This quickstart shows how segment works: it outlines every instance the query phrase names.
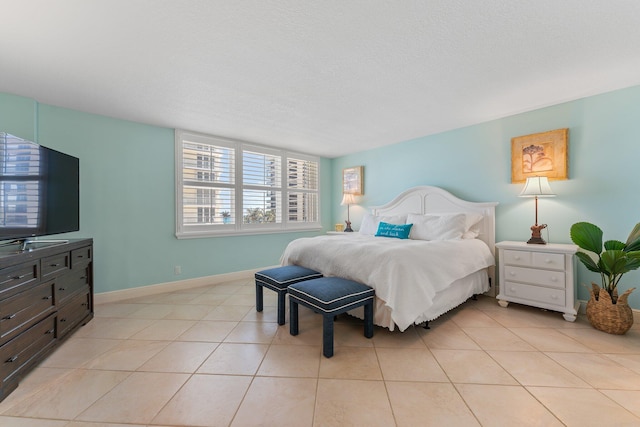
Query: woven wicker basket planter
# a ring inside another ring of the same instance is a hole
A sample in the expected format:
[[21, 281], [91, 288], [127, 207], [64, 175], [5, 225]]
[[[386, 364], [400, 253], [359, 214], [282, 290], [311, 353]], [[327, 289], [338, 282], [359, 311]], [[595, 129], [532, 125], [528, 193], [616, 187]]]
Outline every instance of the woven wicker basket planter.
[[[586, 308], [586, 314], [589, 321], [596, 329], [612, 334], [623, 335], [630, 329], [633, 324], [633, 312], [627, 301], [629, 295], [635, 288], [629, 289], [619, 296], [614, 304], [610, 295], [605, 289], [602, 289], [597, 285], [593, 283], [590, 292], [591, 295]], [[614, 290], [614, 298], [618, 295]]]

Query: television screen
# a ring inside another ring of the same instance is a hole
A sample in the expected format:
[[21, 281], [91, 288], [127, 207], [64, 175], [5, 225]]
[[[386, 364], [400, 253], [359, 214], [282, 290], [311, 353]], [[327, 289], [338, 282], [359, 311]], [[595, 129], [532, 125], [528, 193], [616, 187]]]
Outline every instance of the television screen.
[[17, 239], [61, 233], [79, 230], [79, 159], [74, 157], [0, 131], [0, 240]]

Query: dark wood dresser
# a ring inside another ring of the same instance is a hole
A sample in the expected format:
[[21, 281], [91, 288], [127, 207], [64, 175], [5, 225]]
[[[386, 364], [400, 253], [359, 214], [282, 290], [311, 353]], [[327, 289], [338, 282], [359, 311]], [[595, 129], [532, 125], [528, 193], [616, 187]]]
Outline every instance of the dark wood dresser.
[[19, 245], [0, 246], [0, 402], [17, 387], [20, 380], [73, 332], [93, 318], [93, 239], [79, 239], [60, 243], [33, 242], [23, 251], [19, 250]]

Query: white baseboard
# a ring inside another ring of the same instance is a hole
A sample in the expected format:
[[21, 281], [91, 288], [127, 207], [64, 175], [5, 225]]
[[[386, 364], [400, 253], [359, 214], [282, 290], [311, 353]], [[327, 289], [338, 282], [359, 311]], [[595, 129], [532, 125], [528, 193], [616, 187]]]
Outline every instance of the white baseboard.
[[95, 305], [121, 301], [129, 299], [154, 295], [162, 293], [196, 288], [210, 285], [214, 285], [237, 280], [253, 279], [255, 272], [271, 267], [264, 267], [256, 269], [196, 278], [139, 287], [108, 292], [94, 294], [94, 303]]

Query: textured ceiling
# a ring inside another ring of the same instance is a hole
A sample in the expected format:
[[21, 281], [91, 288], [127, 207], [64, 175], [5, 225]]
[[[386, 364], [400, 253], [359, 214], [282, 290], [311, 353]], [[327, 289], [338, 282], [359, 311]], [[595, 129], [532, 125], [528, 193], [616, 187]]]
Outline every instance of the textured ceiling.
[[0, 0], [0, 91], [33, 98], [39, 102], [144, 123], [207, 133], [332, 157], [457, 128], [640, 83], [640, 2], [636, 0], [406, 0], [400, 1], [352, 0], [219, 0]]

